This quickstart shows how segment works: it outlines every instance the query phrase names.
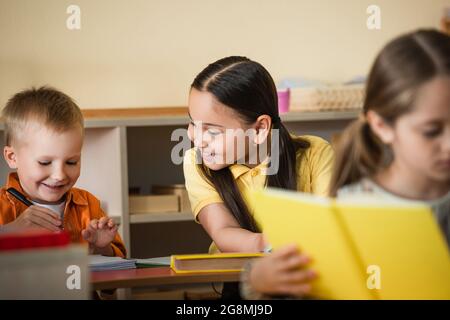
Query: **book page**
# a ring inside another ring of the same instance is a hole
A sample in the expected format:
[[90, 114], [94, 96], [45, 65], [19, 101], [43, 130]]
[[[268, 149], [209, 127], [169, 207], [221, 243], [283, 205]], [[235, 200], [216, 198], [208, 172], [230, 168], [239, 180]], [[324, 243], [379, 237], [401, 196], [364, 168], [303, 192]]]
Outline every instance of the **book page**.
[[365, 275], [358, 260], [354, 257], [353, 249], [335, 216], [331, 208], [329, 200], [297, 192], [269, 190], [252, 194], [252, 204], [255, 209], [255, 217], [275, 250], [284, 245], [296, 243], [303, 252], [312, 257], [311, 267], [318, 272], [318, 279], [313, 282], [313, 295], [318, 298], [329, 299], [370, 299], [374, 298], [366, 287]]
[[[422, 206], [408, 206], [404, 204], [395, 205], [391, 203], [364, 204], [352, 204], [347, 201], [337, 203], [341, 217], [347, 226], [356, 247], [362, 258], [366, 272], [370, 268], [368, 275], [373, 278], [368, 281], [372, 283], [372, 290], [376, 291], [382, 299], [450, 299], [450, 260], [447, 246], [443, 236], [429, 208]], [[374, 287], [378, 283], [379, 289]]]

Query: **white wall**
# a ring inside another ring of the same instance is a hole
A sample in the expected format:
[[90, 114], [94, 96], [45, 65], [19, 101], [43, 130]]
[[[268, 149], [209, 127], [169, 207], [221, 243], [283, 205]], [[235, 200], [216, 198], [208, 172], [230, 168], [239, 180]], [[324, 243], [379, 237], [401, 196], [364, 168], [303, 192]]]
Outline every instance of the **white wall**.
[[[449, 0], [282, 0], [129, 0], [0, 0], [0, 106], [4, 105], [7, 99], [18, 90], [33, 85], [49, 84], [61, 89], [74, 97], [82, 108], [100, 108], [186, 105], [187, 90], [194, 76], [211, 61], [229, 55], [245, 55], [260, 62], [268, 68], [276, 80], [289, 76], [301, 76], [331, 81], [346, 80], [355, 75], [366, 73], [376, 53], [386, 41], [403, 32], [422, 27], [438, 27], [444, 5], [450, 5]], [[381, 7], [382, 28], [378, 31], [369, 31], [366, 26], [366, 9], [372, 3]], [[67, 8], [71, 3], [81, 7], [81, 30], [71, 31], [66, 28]]]

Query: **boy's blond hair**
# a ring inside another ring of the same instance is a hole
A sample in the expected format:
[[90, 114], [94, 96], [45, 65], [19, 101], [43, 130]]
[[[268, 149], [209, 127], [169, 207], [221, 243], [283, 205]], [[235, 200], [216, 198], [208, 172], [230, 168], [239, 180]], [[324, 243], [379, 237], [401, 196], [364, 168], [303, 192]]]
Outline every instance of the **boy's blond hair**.
[[36, 121], [53, 130], [61, 132], [80, 126], [83, 131], [83, 117], [80, 109], [74, 101], [67, 95], [53, 88], [44, 86], [39, 88], [33, 88], [22, 91], [11, 97], [2, 111], [2, 115], [5, 125], [5, 133], [6, 145], [10, 146], [12, 142], [30, 121]]

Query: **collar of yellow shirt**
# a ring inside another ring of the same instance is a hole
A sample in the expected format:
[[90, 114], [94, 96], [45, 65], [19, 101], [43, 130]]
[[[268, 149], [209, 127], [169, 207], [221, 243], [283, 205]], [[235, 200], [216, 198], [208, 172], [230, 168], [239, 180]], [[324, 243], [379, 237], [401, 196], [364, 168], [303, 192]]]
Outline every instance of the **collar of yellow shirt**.
[[235, 180], [237, 179], [244, 174], [245, 174], [250, 171], [251, 171], [252, 176], [254, 177], [260, 174], [265, 174], [269, 162], [269, 158], [266, 158], [265, 160], [256, 166], [252, 168], [247, 166], [243, 164], [234, 164], [230, 166], [230, 170]]

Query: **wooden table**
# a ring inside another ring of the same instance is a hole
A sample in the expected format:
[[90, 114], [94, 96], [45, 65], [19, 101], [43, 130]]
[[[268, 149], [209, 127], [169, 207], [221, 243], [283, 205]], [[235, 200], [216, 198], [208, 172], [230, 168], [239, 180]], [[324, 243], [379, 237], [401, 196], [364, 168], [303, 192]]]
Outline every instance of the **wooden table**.
[[197, 284], [231, 282], [235, 282], [239, 281], [240, 273], [236, 272], [199, 273], [179, 274], [175, 273], [170, 267], [158, 267], [156, 268], [144, 268], [110, 271], [91, 272], [91, 277], [90, 282], [93, 286], [94, 290], [112, 289], [119, 288], [129, 288], [157, 286], [172, 285]]

